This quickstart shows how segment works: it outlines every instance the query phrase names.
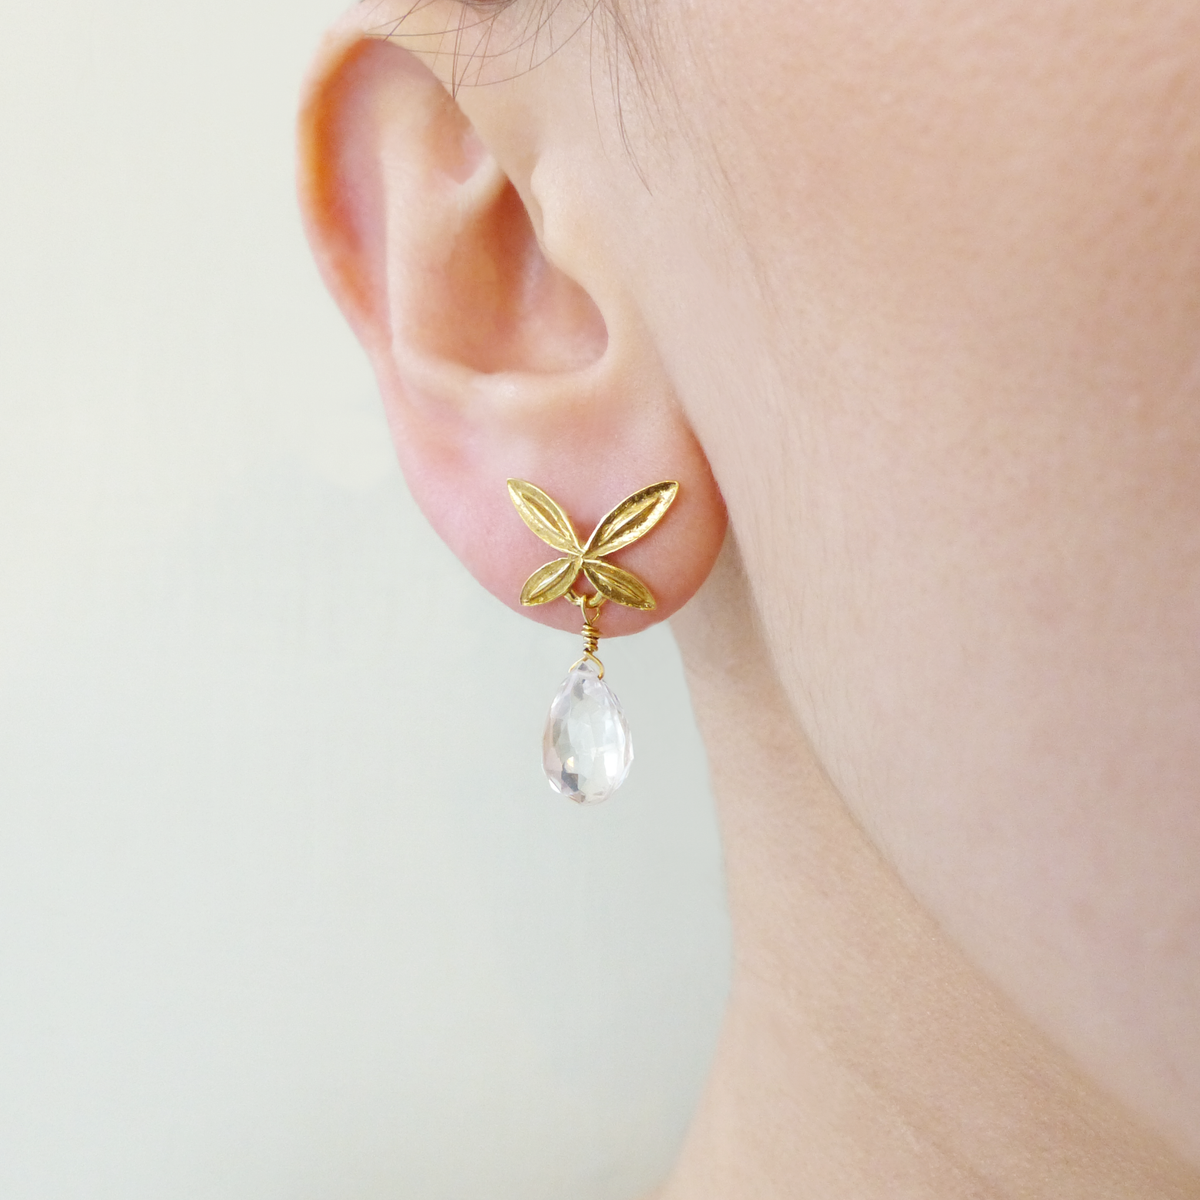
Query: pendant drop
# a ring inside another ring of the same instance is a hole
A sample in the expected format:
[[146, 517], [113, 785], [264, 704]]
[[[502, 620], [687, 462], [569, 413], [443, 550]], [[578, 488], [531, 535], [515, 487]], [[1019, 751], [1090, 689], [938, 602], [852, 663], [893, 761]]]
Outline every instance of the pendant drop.
[[552, 788], [580, 804], [598, 804], [607, 799], [626, 780], [633, 758], [633, 747], [629, 728], [617, 697], [601, 677], [601, 672], [592, 656], [585, 656], [572, 668], [552, 702], [543, 737], [543, 765]]

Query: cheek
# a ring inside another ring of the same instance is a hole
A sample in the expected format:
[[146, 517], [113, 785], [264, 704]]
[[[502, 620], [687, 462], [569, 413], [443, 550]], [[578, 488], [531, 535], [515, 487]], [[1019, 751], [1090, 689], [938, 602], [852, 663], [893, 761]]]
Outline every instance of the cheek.
[[780, 532], [799, 550], [797, 572], [785, 574], [761, 549], [756, 563], [768, 622], [792, 695], [844, 795], [910, 884], [954, 935], [1025, 1007], [1123, 1095], [1171, 1121], [1197, 1150], [1200, 1050], [1194, 1017], [1200, 996], [1200, 456], [1195, 402], [1145, 422], [1145, 411], [1118, 399], [1042, 397], [999, 413], [948, 413], [934, 430], [914, 419], [893, 424], [846, 399], [845, 422], [829, 417], [823, 428], [827, 453], [802, 459], [809, 476]]
[[1197, 1153], [1200, 1146], [1200, 620], [1200, 50], [1194, 5], [1064, 4], [905, 9], [766, 4], [757, 23], [712, 5], [697, 56], [707, 69], [685, 101], [693, 124], [707, 127], [723, 188], [717, 220], [683, 189], [660, 245], [696, 277], [691, 305], [659, 288], [655, 302], [677, 351], [674, 367], [731, 509], [786, 683], [837, 784], [908, 882], [975, 958], [1094, 1072]]

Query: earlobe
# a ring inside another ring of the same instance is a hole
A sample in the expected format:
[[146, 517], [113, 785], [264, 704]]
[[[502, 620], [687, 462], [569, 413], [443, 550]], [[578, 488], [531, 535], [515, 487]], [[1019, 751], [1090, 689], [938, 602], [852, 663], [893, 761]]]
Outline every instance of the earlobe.
[[[323, 275], [373, 362], [409, 488], [437, 530], [481, 582], [509, 605], [519, 609], [522, 583], [546, 556], [509, 503], [508, 478], [529, 479], [555, 496], [585, 529], [622, 498], [663, 478], [680, 480], [679, 499], [650, 546], [632, 546], [617, 557], [652, 587], [659, 604], [652, 614], [622, 608], [608, 619], [606, 633], [631, 632], [678, 609], [705, 577], [721, 545], [725, 520], [719, 493], [636, 315], [610, 278], [575, 279], [562, 270], [537, 236], [527, 206], [529, 179], [514, 183], [448, 91], [424, 64], [402, 46], [355, 28], [353, 12], [327, 41], [310, 80], [301, 114], [299, 188], [307, 230]], [[578, 612], [559, 602], [524, 611], [563, 629], [578, 626]], [[490, 116], [503, 120], [504, 86], [480, 88], [474, 102], [499, 106]], [[594, 247], [559, 247], [571, 262], [604, 263]], [[586, 220], [565, 227], [586, 230]]]

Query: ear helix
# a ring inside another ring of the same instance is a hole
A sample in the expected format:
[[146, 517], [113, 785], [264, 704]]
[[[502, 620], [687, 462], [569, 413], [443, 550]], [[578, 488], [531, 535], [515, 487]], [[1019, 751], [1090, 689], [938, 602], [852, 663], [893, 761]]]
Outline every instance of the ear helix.
[[[546, 492], [524, 480], [508, 479], [508, 490], [518, 513], [533, 532], [561, 555], [529, 575], [521, 592], [521, 604], [531, 607], [564, 598], [579, 607], [583, 620], [584, 654], [574, 663], [551, 705], [543, 738], [543, 765], [552, 788], [579, 803], [601, 803], [626, 780], [634, 755], [631, 735], [618, 699], [604, 680], [604, 667], [596, 653], [600, 633], [597, 622], [600, 607], [608, 600], [634, 609], [651, 610], [657, 606], [652, 593], [635, 575], [607, 561], [607, 556], [641, 538], [659, 523], [680, 491], [678, 481], [665, 481], [645, 487], [625, 498], [600, 520], [587, 542], [582, 544], [568, 515]], [[578, 591], [575, 586], [581, 573], [595, 590], [590, 593]]]

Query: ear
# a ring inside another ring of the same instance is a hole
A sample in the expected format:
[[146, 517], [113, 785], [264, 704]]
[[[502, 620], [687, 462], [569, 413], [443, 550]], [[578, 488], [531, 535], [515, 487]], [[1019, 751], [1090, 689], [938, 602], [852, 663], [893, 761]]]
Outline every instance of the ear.
[[[605, 635], [632, 632], [679, 609], [706, 577], [721, 546], [726, 516], [717, 487], [633, 303], [607, 269], [602, 249], [588, 242], [586, 211], [555, 223], [556, 241], [542, 244], [527, 207], [537, 139], [519, 127], [526, 104], [506, 110], [504, 84], [475, 89], [473, 104], [496, 105], [485, 127], [502, 130], [506, 156], [514, 145], [524, 146], [525, 176], [515, 185], [447, 89], [419, 59], [394, 41], [371, 36], [354, 10], [326, 40], [306, 88], [300, 123], [299, 189], [308, 235], [325, 279], [372, 360], [401, 462], [414, 497], [441, 536], [485, 587], [516, 609], [526, 576], [557, 555], [526, 527], [509, 498], [507, 479], [532, 481], [564, 507], [584, 540], [603, 515], [626, 496], [662, 479], [680, 481], [677, 501], [652, 533], [612, 557], [650, 586], [658, 605], [651, 613], [607, 605], [602, 622]], [[551, 178], [532, 205], [538, 225], [548, 205], [579, 205], [589, 189]], [[522, 611], [560, 628], [578, 629], [579, 611], [561, 600]]]

